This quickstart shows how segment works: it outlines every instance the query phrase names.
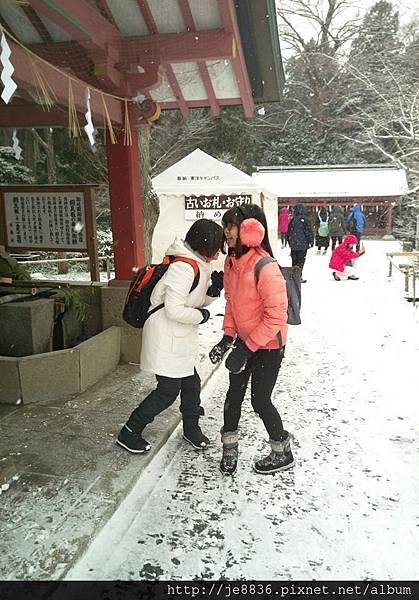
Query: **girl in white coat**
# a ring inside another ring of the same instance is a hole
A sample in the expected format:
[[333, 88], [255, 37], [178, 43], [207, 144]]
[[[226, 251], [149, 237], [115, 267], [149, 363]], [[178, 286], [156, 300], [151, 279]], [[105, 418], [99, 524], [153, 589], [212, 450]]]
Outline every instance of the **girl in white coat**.
[[206, 322], [211, 314], [203, 307], [209, 304], [220, 294], [223, 287], [222, 273], [211, 272], [210, 262], [217, 259], [219, 252], [223, 245], [223, 230], [218, 224], [205, 218], [194, 222], [183, 240], [177, 238], [167, 251], [166, 255], [191, 259], [197, 263], [199, 270], [199, 280], [195, 288], [196, 279], [193, 266], [185, 262], [178, 261], [171, 264], [165, 274], [155, 287], [151, 295], [150, 311], [159, 305], [164, 304], [162, 308], [153, 313], [147, 320], [143, 329], [141, 360], [142, 369], [154, 373], [157, 380], [157, 386], [133, 412], [118, 435], [117, 443], [128, 451], [135, 453], [144, 453], [150, 449], [150, 445], [142, 436], [143, 429], [160, 413], [173, 404], [179, 393], [181, 398], [180, 409], [183, 419], [184, 438], [196, 449], [203, 449], [210, 443], [199, 427], [199, 417], [204, 414], [200, 401], [201, 382], [195, 367], [198, 357], [198, 325]]

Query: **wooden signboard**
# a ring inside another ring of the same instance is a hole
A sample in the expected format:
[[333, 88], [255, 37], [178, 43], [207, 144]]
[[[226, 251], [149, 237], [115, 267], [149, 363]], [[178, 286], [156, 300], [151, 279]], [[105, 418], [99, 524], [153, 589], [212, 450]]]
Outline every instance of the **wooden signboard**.
[[0, 186], [0, 219], [2, 226], [1, 237], [7, 250], [20, 250], [31, 251], [36, 250], [60, 252], [85, 252], [89, 254], [91, 281], [100, 281], [96, 236], [95, 210], [92, 186], [45, 186], [17, 185], [15, 186]]

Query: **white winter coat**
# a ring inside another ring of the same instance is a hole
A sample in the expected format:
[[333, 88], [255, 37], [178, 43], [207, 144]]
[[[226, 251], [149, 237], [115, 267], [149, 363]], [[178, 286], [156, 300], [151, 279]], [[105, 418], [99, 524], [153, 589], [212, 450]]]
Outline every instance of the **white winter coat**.
[[201, 256], [193, 251], [183, 240], [176, 238], [172, 245], [166, 250], [166, 255], [187, 257], [195, 260], [198, 264], [200, 272], [199, 283], [193, 291], [189, 293], [195, 277], [193, 267], [186, 263], [177, 262], [169, 266], [167, 271], [152, 292], [150, 310], [163, 302], [165, 306], [148, 318], [143, 329], [141, 356], [141, 366], [143, 370], [159, 375], [174, 378], [179, 378], [193, 375], [198, 360], [198, 325], [202, 320], [202, 313], [196, 309], [206, 306], [215, 299], [205, 295], [210, 284], [211, 266]]

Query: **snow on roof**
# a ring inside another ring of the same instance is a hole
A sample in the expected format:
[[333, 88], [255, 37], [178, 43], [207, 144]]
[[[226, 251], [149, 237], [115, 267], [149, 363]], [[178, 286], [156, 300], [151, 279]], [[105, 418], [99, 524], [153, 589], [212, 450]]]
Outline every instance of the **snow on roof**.
[[188, 155], [152, 179], [153, 188], [157, 194], [186, 194], [197, 195], [224, 194], [252, 192], [262, 192], [266, 195], [272, 195], [262, 187], [262, 183], [231, 165], [223, 162], [204, 152], [198, 148]]
[[253, 178], [272, 193], [279, 197], [296, 198], [301, 197], [368, 197], [399, 196], [408, 193], [408, 187], [405, 170], [391, 167], [386, 168], [380, 167], [367, 168], [363, 167], [354, 168], [341, 166], [342, 167], [326, 168], [310, 166], [298, 168], [282, 169], [277, 171], [271, 170], [261, 170], [252, 174]]

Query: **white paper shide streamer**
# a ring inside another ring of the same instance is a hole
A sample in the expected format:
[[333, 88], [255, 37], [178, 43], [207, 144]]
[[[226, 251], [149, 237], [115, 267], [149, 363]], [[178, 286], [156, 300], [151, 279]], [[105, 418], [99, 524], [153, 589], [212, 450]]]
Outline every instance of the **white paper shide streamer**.
[[10, 60], [11, 51], [6, 38], [4, 32], [2, 32], [0, 45], [1, 47], [0, 62], [3, 68], [2, 73], [0, 78], [3, 84], [4, 88], [1, 94], [2, 99], [7, 105], [17, 88], [17, 86], [12, 77], [14, 70], [15, 70]]
[[17, 130], [13, 128], [12, 141], [13, 142], [12, 147], [16, 160], [20, 160], [21, 155], [22, 153], [22, 149], [20, 146], [19, 140], [17, 136]]
[[86, 90], [86, 106], [87, 110], [85, 114], [86, 122], [87, 124], [83, 127], [90, 142], [91, 146], [95, 146], [95, 140], [94, 133], [95, 129], [92, 121], [92, 117], [90, 103], [90, 98], [91, 96], [89, 87]]

